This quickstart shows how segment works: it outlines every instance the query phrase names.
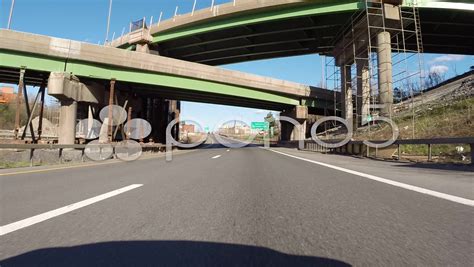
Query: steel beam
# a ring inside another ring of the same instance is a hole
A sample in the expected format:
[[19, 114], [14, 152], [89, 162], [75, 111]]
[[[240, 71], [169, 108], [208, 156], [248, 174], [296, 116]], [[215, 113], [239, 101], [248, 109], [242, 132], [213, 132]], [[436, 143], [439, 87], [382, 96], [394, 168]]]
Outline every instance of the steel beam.
[[27, 104], [27, 108], [28, 116], [27, 122], [21, 138], [22, 140], [25, 139], [26, 135], [27, 128], [30, 128], [30, 132], [33, 144], [34, 142], [35, 144], [37, 140], [36, 140], [32, 123], [33, 118], [34, 114], [35, 111], [41, 95], [44, 88], [40, 88], [37, 93], [33, 104], [33, 107], [30, 112], [29, 103], [26, 96], [27, 96], [26, 89], [25, 90], [25, 99]]
[[113, 140], [113, 109], [115, 92], [115, 81], [113, 78], [110, 82], [109, 98], [108, 107], [108, 137], [110, 142], [114, 141]]
[[223, 38], [221, 38], [214, 40], [204, 41], [196, 43], [187, 44], [182, 46], [175, 46], [168, 49], [164, 48], [168, 51], [172, 51], [194, 47], [204, 45], [219, 43], [229, 41], [234, 41], [239, 39], [257, 37], [280, 34], [287, 34], [293, 32], [303, 31], [310, 30], [315, 30], [329, 28], [339, 27], [343, 24], [332, 24], [330, 25], [324, 25], [312, 26], [297, 28], [286, 29], [269, 31], [262, 32], [249, 34], [240, 35]]
[[249, 44], [250, 45], [235, 46], [218, 49], [201, 52], [192, 53], [188, 54], [180, 55], [180, 58], [188, 58], [188, 57], [204, 55], [209, 54], [220, 52], [230, 51], [240, 49], [244, 49], [256, 47], [274, 45], [281, 44], [296, 43], [308, 41], [313, 41], [317, 38], [300, 38], [302, 39], [289, 40], [281, 41], [277, 41], [261, 43]]
[[245, 55], [236, 55], [223, 57], [208, 59], [197, 61], [199, 63], [203, 63], [220, 60], [227, 59], [243, 57], [254, 56], [265, 55], [281, 53], [286, 52], [306, 51], [311, 50], [308, 48], [299, 48], [295, 49], [291, 49], [274, 51], [261, 52], [244, 54]]
[[15, 124], [14, 135], [15, 139], [18, 139], [19, 130], [20, 126], [20, 115], [21, 111], [22, 97], [24, 85], [24, 81], [25, 69], [23, 68], [21, 69], [20, 70], [20, 75], [18, 83], [18, 90], [16, 102]]
[[43, 80], [40, 88], [41, 94], [41, 103], [39, 117], [38, 130], [37, 128], [38, 135], [38, 139], [36, 140], [40, 141], [41, 139], [42, 133], [43, 117], [44, 113], [45, 97], [46, 91], [45, 93], [46, 87], [46, 83], [47, 81], [45, 77], [43, 77]]

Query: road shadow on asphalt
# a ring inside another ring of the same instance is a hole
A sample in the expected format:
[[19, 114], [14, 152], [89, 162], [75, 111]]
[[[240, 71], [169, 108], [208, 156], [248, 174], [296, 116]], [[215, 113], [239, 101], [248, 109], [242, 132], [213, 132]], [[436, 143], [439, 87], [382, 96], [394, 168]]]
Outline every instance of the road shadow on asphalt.
[[29, 252], [0, 261], [1, 267], [15, 266], [142, 266], [352, 266], [344, 262], [326, 258], [285, 254], [268, 248], [253, 246], [220, 243], [189, 241], [117, 241], [82, 245], [70, 247], [46, 248]]

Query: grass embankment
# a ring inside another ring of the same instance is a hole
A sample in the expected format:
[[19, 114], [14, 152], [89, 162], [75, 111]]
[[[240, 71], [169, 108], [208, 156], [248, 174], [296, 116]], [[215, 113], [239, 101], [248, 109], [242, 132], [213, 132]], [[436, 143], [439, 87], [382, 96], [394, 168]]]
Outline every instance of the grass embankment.
[[[406, 112], [398, 114], [393, 119], [398, 126], [400, 131], [399, 139], [422, 139], [441, 138], [464, 137], [470, 137], [474, 136], [474, 97], [464, 99], [449, 102], [429, 104], [416, 108], [413, 122], [413, 112]], [[388, 138], [392, 135], [391, 127], [384, 123], [379, 125], [370, 127], [370, 132], [367, 127], [358, 130], [354, 136], [356, 140], [370, 139], [373, 140], [383, 140]], [[467, 156], [470, 151], [470, 146], [465, 144], [457, 145], [432, 145], [432, 155], [441, 158], [463, 158], [457, 151], [456, 147], [461, 146], [464, 148], [463, 154]], [[423, 156], [428, 154], [428, 146], [424, 145], [403, 145], [401, 148], [402, 154], [417, 156]]]
[[[0, 162], [0, 169], [17, 168], [26, 167], [30, 167], [30, 162]], [[41, 166], [42, 164], [36, 162], [32, 165], [35, 166]]]

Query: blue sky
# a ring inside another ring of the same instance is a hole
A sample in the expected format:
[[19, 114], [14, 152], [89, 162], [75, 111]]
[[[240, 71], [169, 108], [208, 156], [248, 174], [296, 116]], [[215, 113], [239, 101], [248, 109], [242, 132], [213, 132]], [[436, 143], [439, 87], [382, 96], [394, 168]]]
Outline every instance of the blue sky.
[[[109, 0], [16, 0], [12, 26], [13, 30], [36, 33], [98, 44], [104, 42], [105, 38], [108, 7]], [[321, 58], [316, 55], [250, 62], [223, 66], [225, 68], [247, 72], [312, 85], [318, 85], [321, 80]], [[110, 36], [115, 32], [117, 36], [121, 34], [123, 27], [127, 28], [130, 21], [137, 20], [145, 16], [148, 22], [153, 15], [155, 23], [161, 11], [164, 19], [172, 17], [177, 6], [180, 14], [191, 12], [194, 0], [113, 0]], [[203, 125], [212, 127], [217, 123], [224, 119], [233, 117], [247, 121], [261, 121], [267, 111], [234, 107], [227, 107], [184, 102], [182, 110], [183, 117], [191, 117], [199, 119]], [[444, 73], [448, 77], [463, 73], [468, 70], [470, 65], [474, 65], [474, 56], [467, 57], [448, 55], [424, 55], [425, 68]], [[11, 0], [0, 0], [0, 27], [6, 28]], [[197, 10], [211, 5], [212, 0], [197, 0]], [[215, 0], [215, 4], [222, 4], [230, 0]]]

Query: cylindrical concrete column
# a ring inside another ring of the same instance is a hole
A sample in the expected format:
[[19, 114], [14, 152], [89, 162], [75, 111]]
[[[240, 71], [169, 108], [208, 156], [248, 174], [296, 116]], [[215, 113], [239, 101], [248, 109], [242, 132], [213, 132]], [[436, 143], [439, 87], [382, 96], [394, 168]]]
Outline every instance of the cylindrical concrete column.
[[379, 101], [382, 106], [381, 111], [381, 115], [389, 117], [392, 115], [393, 97], [393, 87], [392, 66], [391, 43], [391, 34], [388, 32], [382, 32], [377, 35], [377, 45], [378, 67], [378, 73], [379, 95]]
[[77, 107], [77, 102], [70, 100], [64, 100], [59, 103], [61, 104], [60, 108], [59, 125], [58, 132], [59, 144], [67, 144], [67, 145], [75, 143], [75, 136], [76, 132], [75, 125], [76, 127]]
[[368, 116], [370, 113], [370, 74], [368, 60], [364, 59], [365, 60], [357, 60], [357, 110], [358, 124], [361, 126], [366, 124]]
[[341, 82], [342, 106], [342, 115], [344, 119], [348, 120], [353, 118], [353, 113], [352, 90], [352, 83], [351, 78], [352, 80], [351, 69], [351, 65], [344, 65], [342, 66], [341, 67]]

